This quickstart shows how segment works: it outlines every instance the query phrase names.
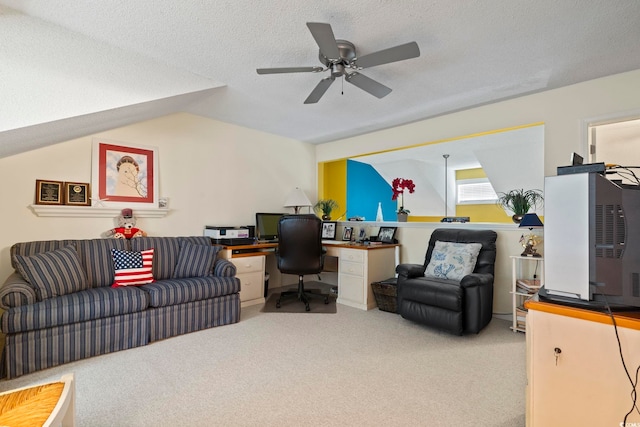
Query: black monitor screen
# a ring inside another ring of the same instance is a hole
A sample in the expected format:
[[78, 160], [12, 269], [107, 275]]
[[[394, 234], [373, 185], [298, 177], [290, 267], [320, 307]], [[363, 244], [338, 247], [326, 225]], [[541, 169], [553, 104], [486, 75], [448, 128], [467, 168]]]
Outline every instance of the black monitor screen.
[[284, 214], [282, 213], [256, 213], [256, 228], [257, 238], [260, 240], [276, 240], [278, 237], [278, 223], [280, 219]]

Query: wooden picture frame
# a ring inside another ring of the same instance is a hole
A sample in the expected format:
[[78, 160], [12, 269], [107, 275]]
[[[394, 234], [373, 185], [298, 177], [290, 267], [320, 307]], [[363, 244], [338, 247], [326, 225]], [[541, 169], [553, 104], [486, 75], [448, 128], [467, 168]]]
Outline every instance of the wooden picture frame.
[[394, 238], [395, 233], [397, 229], [397, 227], [389, 227], [384, 226], [380, 227], [377, 240], [383, 243], [395, 243]]
[[35, 204], [42, 205], [63, 205], [64, 203], [63, 181], [45, 180], [36, 179], [36, 183]]
[[91, 206], [91, 197], [90, 184], [88, 183], [64, 182], [64, 204], [74, 206]]
[[94, 138], [93, 142], [92, 163], [92, 185], [95, 205], [118, 208], [129, 207], [134, 202], [138, 208], [158, 208], [158, 149], [154, 147], [136, 145], [120, 142]]
[[336, 238], [337, 226], [337, 221], [323, 221], [322, 226], [322, 234], [321, 236], [323, 240], [335, 240]]
[[345, 241], [350, 241], [352, 236], [353, 231], [353, 227], [344, 227], [342, 240]]

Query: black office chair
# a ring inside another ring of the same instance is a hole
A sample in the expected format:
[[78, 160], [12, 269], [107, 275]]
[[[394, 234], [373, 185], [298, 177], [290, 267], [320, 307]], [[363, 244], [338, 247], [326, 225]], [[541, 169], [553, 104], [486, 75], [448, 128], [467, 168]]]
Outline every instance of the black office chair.
[[303, 278], [304, 274], [318, 274], [323, 270], [324, 258], [324, 251], [322, 247], [322, 221], [316, 216], [312, 214], [304, 215], [285, 215], [278, 221], [278, 232], [279, 244], [276, 252], [278, 268], [282, 273], [299, 275], [297, 290], [283, 291], [276, 302], [276, 307], [280, 308], [282, 299], [291, 296], [295, 296], [305, 304], [306, 311], [310, 311], [309, 298], [324, 298], [324, 303], [328, 305], [329, 295], [319, 293], [305, 292]]

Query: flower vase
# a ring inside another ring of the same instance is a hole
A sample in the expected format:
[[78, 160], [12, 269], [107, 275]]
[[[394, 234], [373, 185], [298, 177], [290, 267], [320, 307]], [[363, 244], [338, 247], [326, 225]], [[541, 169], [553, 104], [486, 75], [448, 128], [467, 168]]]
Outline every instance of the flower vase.
[[384, 221], [383, 216], [381, 202], [379, 202], [378, 205], [376, 217], [376, 222], [382, 222]]
[[404, 212], [398, 212], [397, 215], [397, 221], [400, 222], [407, 222], [408, 217], [408, 213]]

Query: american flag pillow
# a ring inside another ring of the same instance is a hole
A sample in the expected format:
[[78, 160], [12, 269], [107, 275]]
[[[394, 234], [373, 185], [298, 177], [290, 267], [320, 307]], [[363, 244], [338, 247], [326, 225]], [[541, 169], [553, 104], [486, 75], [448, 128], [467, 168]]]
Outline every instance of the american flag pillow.
[[139, 252], [135, 251], [127, 251], [112, 249], [112, 255], [114, 263], [115, 275], [114, 282], [112, 287], [133, 286], [148, 284], [154, 282], [152, 271], [152, 266], [154, 251], [153, 247], [152, 249], [144, 250]]

